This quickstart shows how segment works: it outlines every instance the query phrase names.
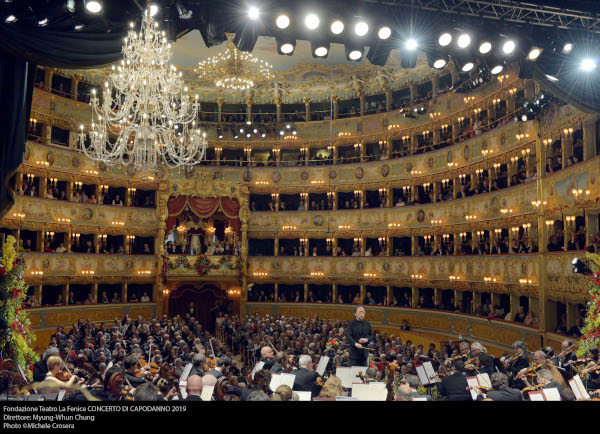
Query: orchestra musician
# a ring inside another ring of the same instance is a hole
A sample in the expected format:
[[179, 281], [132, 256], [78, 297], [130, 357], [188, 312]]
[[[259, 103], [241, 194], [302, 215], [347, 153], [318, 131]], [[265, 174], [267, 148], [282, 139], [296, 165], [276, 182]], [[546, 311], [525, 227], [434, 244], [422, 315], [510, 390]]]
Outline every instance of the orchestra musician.
[[469, 387], [464, 370], [464, 363], [462, 359], [457, 359], [452, 362], [451, 375], [447, 375], [441, 378], [441, 383], [438, 383], [438, 390], [440, 394], [450, 401], [469, 401], [473, 400], [469, 391]]
[[[474, 360], [473, 370], [480, 374], [485, 373], [492, 376], [493, 370], [493, 358], [487, 352], [486, 348], [482, 344], [478, 342], [474, 342], [471, 346], [471, 360], [475, 359]], [[464, 369], [469, 369], [466, 365]]]
[[68, 381], [62, 381], [61, 379], [57, 378], [63, 367], [66, 367], [63, 360], [58, 356], [49, 356], [46, 362], [48, 370], [43, 381], [39, 383], [38, 390], [40, 394], [53, 393], [58, 393], [59, 390], [71, 388], [74, 384], [83, 382], [83, 379], [79, 379], [76, 375], [68, 374], [70, 377]]
[[[573, 350], [573, 343], [569, 340], [563, 340], [561, 343], [561, 352], [558, 354], [550, 358], [557, 367], [563, 368], [566, 363], [577, 358], [575, 353]], [[571, 369], [569, 364], [569, 369]]]
[[284, 372], [284, 368], [277, 362], [281, 362], [285, 356], [284, 353], [278, 353], [276, 357], [273, 350], [270, 346], [264, 346], [261, 350], [261, 361], [265, 363], [263, 369], [269, 370], [273, 373], [279, 373]]
[[515, 352], [513, 356], [507, 358], [503, 357], [500, 360], [506, 370], [509, 377], [512, 381], [512, 387], [520, 389], [523, 389], [526, 385], [519, 379], [517, 374], [523, 369], [529, 367], [529, 360], [525, 351], [525, 343], [521, 341], [515, 341], [512, 346], [512, 347]]
[[600, 353], [598, 348], [590, 348], [587, 355], [587, 363], [584, 367], [579, 367], [573, 366], [573, 370], [586, 378], [587, 386], [589, 390], [596, 390], [600, 389], [600, 370], [594, 368], [600, 365]]
[[[508, 378], [505, 374], [498, 372], [491, 374], [490, 379], [491, 385], [493, 390], [486, 392], [485, 397], [493, 400], [494, 401], [523, 401], [523, 394], [517, 389], [509, 388]], [[484, 399], [484, 394], [480, 388], [476, 388], [477, 395], [477, 400], [479, 401]]]
[[301, 355], [299, 358], [299, 369], [295, 370], [291, 374], [296, 376], [293, 387], [293, 391], [310, 391], [312, 397], [318, 396], [321, 388], [317, 382], [317, 379], [321, 378], [321, 383], [322, 385], [325, 381], [318, 373], [312, 370], [313, 363], [311, 357], [307, 355]]
[[350, 366], [367, 366], [368, 352], [366, 348], [369, 342], [374, 341], [374, 335], [370, 323], [364, 319], [365, 317], [365, 309], [362, 305], [355, 308], [355, 319], [351, 321], [347, 324], [346, 334], [348, 342], [350, 346], [349, 351]]
[[[536, 368], [549, 371], [551, 375], [548, 381], [560, 385], [559, 391], [567, 387], [565, 380], [552, 361], [547, 359], [546, 353], [540, 350], [533, 352], [533, 359], [531, 367], [521, 369], [516, 376], [523, 381], [528, 388], [529, 386], [526, 377], [526, 373], [536, 369]], [[544, 378], [548, 378], [547, 374]]]

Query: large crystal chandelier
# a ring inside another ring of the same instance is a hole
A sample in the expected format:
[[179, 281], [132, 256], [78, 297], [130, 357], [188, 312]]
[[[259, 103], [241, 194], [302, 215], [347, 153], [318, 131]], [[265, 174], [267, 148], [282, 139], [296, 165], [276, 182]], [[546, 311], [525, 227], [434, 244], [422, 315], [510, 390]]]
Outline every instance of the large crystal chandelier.
[[273, 78], [272, 67], [269, 63], [254, 57], [252, 54], [243, 52], [237, 49], [232, 40], [230, 39], [227, 44], [226, 50], [215, 56], [199, 63], [196, 71], [200, 80], [204, 81], [211, 82], [217, 87], [234, 90], [246, 90], [255, 86], [256, 84]]
[[171, 44], [167, 42], [164, 31], [158, 30], [158, 24], [146, 10], [139, 34], [130, 29], [123, 48], [124, 58], [117, 67], [112, 66], [112, 72], [99, 95], [92, 91], [91, 105], [93, 109], [92, 122], [88, 140], [82, 124], [79, 140], [84, 153], [91, 158], [111, 166], [119, 162], [125, 165], [133, 165], [138, 171], [147, 172], [154, 170], [161, 163], [171, 167], [192, 165], [204, 158], [207, 142], [204, 134], [199, 129], [196, 123], [199, 106], [198, 95], [193, 99], [172, 61]]

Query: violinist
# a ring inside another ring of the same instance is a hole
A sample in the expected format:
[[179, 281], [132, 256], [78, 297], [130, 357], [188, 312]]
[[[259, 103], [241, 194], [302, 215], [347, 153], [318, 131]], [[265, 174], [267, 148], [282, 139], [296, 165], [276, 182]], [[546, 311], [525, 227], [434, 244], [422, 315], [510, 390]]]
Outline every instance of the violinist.
[[[62, 369], [65, 365], [63, 360], [58, 356], [50, 356], [47, 360], [48, 373], [47, 371], [44, 381], [39, 384], [38, 388], [42, 393], [52, 393], [62, 389], [68, 389], [74, 384], [83, 381], [83, 379], [80, 380], [77, 376], [67, 373], [63, 373]], [[67, 376], [71, 377], [66, 381], [62, 380]]]
[[507, 358], [503, 357], [499, 360], [503, 363], [509, 377], [513, 381], [512, 387], [520, 389], [525, 387], [524, 383], [519, 379], [517, 374], [522, 370], [529, 367], [529, 360], [525, 352], [525, 344], [521, 341], [515, 341], [512, 346], [515, 352], [513, 356]]
[[[478, 342], [474, 342], [471, 346], [471, 351], [472, 361], [474, 358], [473, 370], [481, 374], [486, 373], [491, 376], [493, 372], [493, 361], [492, 356], [488, 355], [486, 348], [482, 344]], [[467, 366], [464, 367], [467, 368]]]
[[[533, 353], [532, 367], [522, 369], [517, 375], [524, 382], [527, 387], [529, 387], [526, 377], [528, 372], [534, 372], [538, 369], [550, 371], [551, 377], [549, 381], [560, 386], [559, 391], [567, 387], [567, 386], [561, 374], [551, 361], [547, 359], [546, 353], [540, 350]], [[552, 387], [557, 387], [553, 385]]]
[[126, 357], [123, 363], [123, 366], [125, 370], [125, 376], [126, 382], [129, 382], [135, 389], [138, 386], [147, 382], [146, 373], [143, 373], [140, 363], [138, 359], [135, 355], [131, 355]]
[[256, 371], [252, 383], [252, 387], [247, 389], [242, 392], [240, 399], [242, 401], [247, 401], [249, 396], [254, 392], [258, 391], [262, 391], [268, 395], [271, 393], [270, 386], [272, 375], [270, 371], [263, 369]]
[[573, 370], [579, 374], [585, 375], [587, 380], [587, 385], [588, 389], [592, 390], [596, 390], [600, 389], [600, 370], [594, 368], [600, 363], [600, 353], [598, 348], [590, 348], [587, 355], [587, 364], [580, 368], [573, 365]]
[[206, 358], [204, 354], [198, 354], [198, 353], [193, 356], [192, 361], [192, 366], [193, 366], [190, 372], [189, 376], [196, 375], [202, 377], [204, 374], [204, 367], [206, 363]]
[[267, 369], [274, 373], [279, 373], [284, 372], [284, 367], [279, 363], [282, 362], [285, 357], [284, 353], [280, 352], [275, 355], [273, 349], [269, 346], [264, 346], [261, 350], [261, 357], [260, 361], [264, 362], [263, 369]]
[[302, 355], [299, 359], [299, 368], [291, 373], [296, 376], [293, 387], [293, 391], [310, 391], [313, 396], [318, 396], [321, 387], [317, 384], [317, 380], [319, 377], [323, 383], [324, 379], [316, 372], [312, 370], [312, 366], [313, 366], [311, 357], [307, 355]]
[[418, 392], [418, 389], [420, 385], [420, 381], [418, 376], [412, 375], [406, 375], [405, 378], [406, 384], [411, 388], [412, 392], [413, 398], [420, 398], [425, 397], [427, 401], [432, 401], [432, 399], [431, 395], [427, 394], [422, 394]]
[[[508, 378], [505, 374], [498, 372], [491, 374], [490, 379], [491, 385], [493, 390], [487, 392], [485, 397], [493, 400], [494, 401], [523, 401], [523, 396], [520, 390], [509, 388]], [[479, 401], [484, 399], [482, 390], [477, 387], [476, 391], [478, 395], [477, 400]]]
[[452, 364], [452, 374], [442, 377], [441, 383], [438, 383], [438, 390], [442, 396], [451, 401], [471, 401], [472, 399], [469, 391], [469, 387], [464, 370], [464, 363], [462, 359], [455, 359]]
[[[573, 349], [573, 343], [569, 340], [565, 340], [561, 342], [561, 352], [553, 357], [551, 359], [555, 365], [562, 368], [567, 363], [572, 360], [576, 360], [576, 355]], [[571, 369], [569, 364], [568, 369]]]
[[218, 379], [228, 372], [229, 368], [233, 363], [231, 359], [226, 356], [222, 356], [224, 357], [219, 358], [214, 369], [207, 373]]
[[[547, 389], [556, 388], [560, 393], [563, 389], [562, 385], [557, 381], [552, 372], [548, 369], [540, 369], [536, 374], [536, 380], [538, 387], [545, 389]], [[524, 377], [523, 380], [528, 388], [533, 388], [531, 384], [528, 381], [526, 377]]]
[[187, 401], [202, 401], [201, 397], [203, 389], [203, 382], [201, 377], [197, 375], [190, 375], [187, 380], [186, 388], [187, 396], [185, 399]]

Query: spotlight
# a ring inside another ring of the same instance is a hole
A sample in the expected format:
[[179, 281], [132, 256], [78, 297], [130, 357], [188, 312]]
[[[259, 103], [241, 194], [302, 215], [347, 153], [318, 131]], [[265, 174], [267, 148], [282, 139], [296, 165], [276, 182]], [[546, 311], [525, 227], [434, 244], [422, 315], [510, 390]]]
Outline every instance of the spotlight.
[[259, 17], [260, 13], [259, 9], [255, 6], [250, 6], [248, 10], [248, 15], [251, 20], [257, 20]]
[[498, 64], [491, 69], [491, 73], [494, 75], [496, 75], [500, 73], [503, 69], [504, 68], [503, 65]]
[[405, 45], [407, 49], [412, 51], [416, 49], [418, 47], [418, 43], [415, 39], [411, 38], [406, 41]]
[[444, 46], [446, 46], [450, 44], [452, 40], [452, 35], [449, 33], [444, 33], [438, 38], [439, 45]]
[[560, 80], [557, 77], [549, 74], [545, 74], [546, 78], [551, 81], [553, 82], [557, 82]]
[[462, 72], [467, 72], [471, 71], [474, 67], [474, 63], [472, 62], [468, 62], [464, 64], [462, 68]]
[[531, 48], [527, 56], [527, 59], [533, 61], [537, 60], [540, 55], [542, 51], [542, 49], [534, 46], [534, 47]]
[[281, 29], [285, 29], [289, 26], [290, 22], [289, 16], [281, 14], [283, 15], [279, 15], [276, 19], [276, 26]]
[[581, 63], [581, 69], [584, 71], [589, 72], [593, 70], [597, 67], [596, 61], [595, 60], [590, 58], [585, 58]]
[[465, 34], [460, 35], [457, 41], [458, 46], [463, 49], [469, 46], [471, 42], [471, 38], [469, 34], [463, 33]]
[[48, 18], [43, 18], [38, 21], [38, 25], [42, 27], [47, 25], [48, 23]]
[[318, 57], [323, 58], [327, 57], [329, 50], [330, 43], [315, 43], [311, 42], [312, 51], [313, 57]]
[[151, 4], [150, 7], [150, 16], [153, 17], [156, 15], [159, 9], [159, 7], [155, 4]]
[[525, 113], [521, 118], [522, 122], [526, 122], [528, 119], [528, 117]]
[[567, 54], [571, 53], [571, 52], [573, 48], [573, 44], [571, 43], [565, 43], [565, 44], [562, 51], [563, 54]]
[[101, 1], [97, 0], [87, 0], [85, 3], [85, 7], [88, 12], [95, 14], [101, 12], [103, 6]]
[[313, 30], [315, 30], [319, 25], [320, 21], [319, 17], [315, 14], [307, 14], [305, 18], [305, 25], [308, 29]]
[[80, 23], [81, 24], [76, 24], [74, 27], [75, 30], [78, 31], [82, 30], [85, 26], [84, 24]]
[[516, 47], [516, 43], [512, 40], [511, 41], [510, 39], [505, 42], [504, 42], [502, 46], [502, 50], [504, 54], [509, 55], [513, 53]]
[[333, 34], [337, 35], [342, 33], [344, 29], [344, 25], [342, 21], [338, 20], [335, 21], [331, 23], [330, 29]]
[[479, 47], [479, 52], [482, 54], [486, 54], [490, 52], [492, 48], [492, 44], [490, 43], [491, 42], [485, 41], [481, 43]]
[[433, 66], [435, 67], [433, 68], [439, 69], [443, 68], [446, 64], [447, 63], [446, 60], [442, 59], [439, 59], [435, 61]]
[[368, 32], [369, 27], [367, 23], [363, 21], [356, 23], [354, 30], [356, 34], [356, 35], [361, 37], [366, 35]]
[[358, 46], [356, 46], [350, 47], [346, 44], [345, 48], [347, 60], [351, 60], [356, 61], [360, 60], [362, 58], [363, 54], [364, 47]]
[[278, 53], [282, 55], [292, 55], [294, 51], [296, 44], [296, 39], [282, 38], [277, 37], [276, 40]]
[[75, 0], [67, 0], [66, 4], [66, 8], [68, 12], [73, 13], [74, 13], [76, 8], [75, 7]]
[[17, 17], [15, 15], [11, 14], [12, 15], [7, 16], [5, 20], [6, 23], [13, 23], [17, 21]]
[[378, 37], [383, 40], [388, 39], [391, 35], [391, 30], [389, 27], [385, 26], [383, 27], [381, 27], [378, 32]]

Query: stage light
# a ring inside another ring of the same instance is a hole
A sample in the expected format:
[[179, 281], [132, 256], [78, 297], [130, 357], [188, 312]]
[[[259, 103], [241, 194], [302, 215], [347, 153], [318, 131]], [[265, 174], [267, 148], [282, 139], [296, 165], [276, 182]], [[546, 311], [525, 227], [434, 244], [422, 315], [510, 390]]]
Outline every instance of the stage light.
[[516, 43], [512, 40], [507, 40], [502, 46], [502, 50], [504, 54], [509, 55], [513, 53], [516, 47]]
[[38, 25], [42, 27], [47, 25], [48, 23], [48, 18], [43, 18], [38, 21]]
[[76, 8], [75, 7], [75, 0], [67, 0], [66, 4], [66, 8], [70, 13], [74, 13]]
[[481, 43], [479, 47], [479, 52], [482, 54], [486, 54], [490, 52], [492, 48], [492, 44], [490, 43], [491, 42], [485, 41]]
[[545, 74], [546, 78], [551, 81], [553, 82], [557, 82], [560, 80], [557, 77], [549, 74]]
[[255, 6], [250, 6], [248, 10], [248, 15], [251, 20], [257, 20], [259, 17], [260, 13], [259, 9]]
[[438, 38], [439, 45], [444, 46], [446, 46], [450, 44], [452, 40], [452, 35], [449, 33], [444, 33]]
[[443, 68], [446, 64], [447, 63], [446, 60], [442, 59], [439, 59], [434, 62], [434, 68], [439, 69]]
[[285, 29], [289, 26], [290, 22], [289, 16], [281, 14], [283, 15], [279, 15], [276, 19], [276, 26], [281, 29]]
[[294, 39], [277, 37], [276, 40], [278, 53], [282, 55], [292, 55], [294, 51], [296, 44], [296, 40]]
[[534, 47], [531, 48], [527, 56], [527, 59], [533, 61], [537, 60], [537, 59], [540, 55], [542, 51], [542, 49], [534, 46]]
[[595, 61], [596, 60], [594, 60], [590, 58], [585, 58], [581, 63], [581, 69], [584, 71], [589, 72], [595, 69], [597, 65]]
[[406, 41], [405, 45], [407, 49], [412, 51], [416, 49], [418, 47], [418, 43], [415, 39], [411, 38]]
[[101, 1], [95, 0], [89, 0], [85, 2], [85, 7], [88, 12], [96, 14], [97, 13], [101, 12], [103, 6]]
[[562, 53], [564, 54], [568, 54], [572, 51], [573, 47], [573, 44], [571, 43], [566, 43], [563, 48]]
[[369, 27], [367, 23], [363, 21], [356, 23], [354, 30], [356, 34], [357, 35], [361, 37], [366, 35], [368, 32]]
[[503, 69], [504, 68], [503, 65], [496, 65], [491, 69], [491, 73], [494, 75], [496, 75], [500, 73]]
[[462, 72], [467, 72], [471, 71], [474, 67], [474, 63], [472, 62], [468, 62], [464, 64], [462, 68]]
[[81, 30], [86, 26], [83, 24], [76, 24], [74, 27], [75, 30], [77, 31]]
[[327, 56], [328, 52], [328, 48], [322, 45], [320, 46], [319, 46], [314, 50], [314, 54], [319, 57], [323, 57]]
[[13, 23], [17, 21], [17, 19], [15, 15], [11, 14], [12, 15], [7, 16], [5, 20], [6, 23]]
[[353, 50], [348, 55], [351, 60], [359, 60], [362, 56], [362, 51], [357, 50]]
[[342, 21], [338, 20], [337, 20], [333, 22], [332, 23], [330, 27], [331, 32], [336, 35], [341, 34], [344, 30], [344, 25]]
[[463, 49], [469, 46], [471, 42], [471, 38], [470, 35], [465, 33], [465, 34], [460, 35], [457, 41], [458, 46]]
[[383, 40], [384, 40], [388, 39], [391, 35], [391, 30], [389, 27], [385, 26], [383, 27], [381, 27], [378, 32], [378, 37]]
[[156, 15], [159, 9], [159, 7], [155, 4], [151, 4], [150, 7], [150, 16], [153, 17]]
[[315, 30], [319, 25], [320, 21], [319, 17], [315, 14], [308, 14], [305, 18], [305, 25], [308, 29], [313, 30]]

